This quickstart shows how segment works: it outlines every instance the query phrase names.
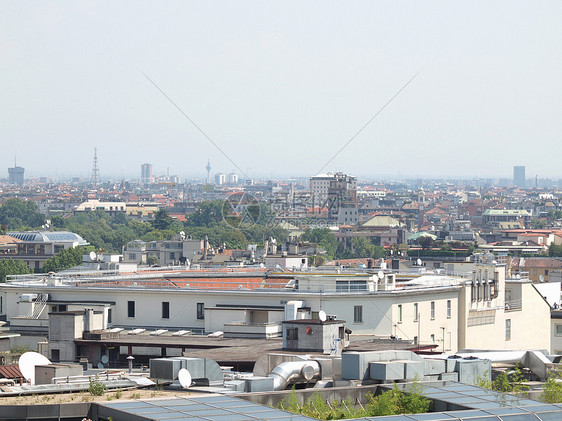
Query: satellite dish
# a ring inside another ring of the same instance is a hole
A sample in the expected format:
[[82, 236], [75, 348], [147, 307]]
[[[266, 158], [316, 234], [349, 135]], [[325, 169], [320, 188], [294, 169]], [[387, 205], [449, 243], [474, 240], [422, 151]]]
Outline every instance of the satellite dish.
[[192, 377], [190, 373], [187, 369], [183, 368], [179, 370], [178, 375], [178, 380], [182, 388], [186, 389], [190, 387], [192, 382]]
[[419, 257], [416, 262], [418, 266], [421, 266], [422, 265], [422, 261]]
[[384, 273], [382, 270], [378, 272], [377, 275], [378, 276], [379, 280], [383, 280], [384, 278]]
[[319, 314], [319, 319], [323, 322], [327, 320], [327, 316], [325, 312], [326, 311], [320, 310], [318, 316]]
[[541, 274], [539, 277], [539, 280], [541, 283], [545, 281], [544, 275]]
[[89, 254], [90, 260], [94, 261], [95, 259], [96, 261], [96, 253], [93, 251], [92, 250]]
[[104, 368], [104, 364], [101, 362], [99, 362], [97, 366], [98, 369], [102, 369]]
[[24, 378], [25, 378], [33, 385], [35, 385], [35, 367], [38, 365], [48, 365], [52, 364], [50, 360], [46, 357], [36, 352], [26, 352], [19, 357], [18, 365], [20, 370]]
[[101, 361], [103, 364], [107, 364], [109, 360], [108, 356], [106, 355], [102, 355], [101, 360]]

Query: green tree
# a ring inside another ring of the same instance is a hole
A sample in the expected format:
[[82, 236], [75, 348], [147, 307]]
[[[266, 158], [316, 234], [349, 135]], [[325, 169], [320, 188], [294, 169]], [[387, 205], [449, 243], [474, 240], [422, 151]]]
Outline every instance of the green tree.
[[159, 260], [157, 256], [153, 255], [148, 255], [146, 258], [146, 264], [150, 266], [158, 265], [159, 264]]
[[0, 259], [0, 282], [5, 282], [8, 275], [12, 275], [27, 274], [32, 273], [32, 270], [28, 267], [26, 263], [22, 261], [13, 259]]
[[433, 246], [434, 242], [433, 238], [431, 236], [427, 235], [423, 235], [418, 238], [417, 243], [424, 249], [429, 249]]
[[68, 248], [61, 251], [51, 258], [46, 261], [43, 266], [43, 272], [47, 273], [50, 272], [56, 272], [64, 270], [80, 265], [82, 261], [82, 255], [88, 251], [85, 247], [76, 247], [74, 248]]
[[399, 390], [396, 384], [392, 390], [386, 391], [377, 396], [369, 396], [367, 405], [366, 406], [367, 416], [378, 416], [404, 414], [424, 413], [429, 411], [430, 404], [430, 400], [426, 398], [422, 395], [422, 388], [419, 382], [415, 382], [406, 393]]
[[531, 228], [534, 229], [540, 229], [544, 228], [547, 224], [545, 220], [543, 219], [533, 219], [530, 224]]
[[561, 371], [557, 370], [556, 372], [550, 374], [546, 382], [543, 386], [543, 391], [540, 397], [541, 401], [549, 403], [558, 403], [562, 402], [562, 382], [560, 381]]
[[32, 201], [26, 201], [16, 198], [12, 199], [8, 199], [0, 208], [0, 225], [6, 225], [7, 229], [12, 230], [21, 230], [41, 227], [44, 223], [45, 217], [39, 211], [36, 203]]
[[154, 219], [152, 222], [153, 227], [156, 229], [161, 230], [165, 230], [169, 228], [173, 221], [173, 220], [169, 215], [168, 211], [167, 210], [162, 208], [157, 211], [154, 215]]
[[301, 240], [307, 242], [314, 243], [326, 250], [326, 259], [333, 259], [336, 255], [338, 244], [337, 239], [334, 233], [328, 228], [307, 228], [301, 237]]
[[513, 371], [508, 373], [504, 371], [500, 372], [493, 381], [489, 380], [489, 375], [487, 371], [483, 377], [479, 377], [476, 382], [476, 385], [480, 387], [500, 392], [511, 393], [519, 393], [523, 391], [528, 390], [528, 386], [524, 385], [523, 383], [525, 379], [518, 364], [517, 363]]
[[562, 245], [556, 245], [552, 244], [549, 248], [549, 256], [553, 257], [557, 257], [562, 256]]
[[423, 413], [429, 412], [430, 400], [424, 397], [422, 393], [422, 388], [419, 382], [413, 382], [406, 392], [399, 390], [396, 384], [392, 390], [384, 391], [379, 395], [366, 394], [366, 407], [356, 406], [353, 399], [341, 401], [335, 400], [331, 402], [324, 400], [320, 392], [315, 392], [312, 396], [301, 403], [293, 387], [290, 394], [280, 402], [278, 408], [317, 419], [326, 420], [347, 419], [388, 415]]
[[219, 200], [213, 201], [206, 201], [202, 202], [194, 213], [187, 216], [187, 225], [197, 227], [211, 227], [217, 224], [223, 220], [223, 210], [224, 202]]

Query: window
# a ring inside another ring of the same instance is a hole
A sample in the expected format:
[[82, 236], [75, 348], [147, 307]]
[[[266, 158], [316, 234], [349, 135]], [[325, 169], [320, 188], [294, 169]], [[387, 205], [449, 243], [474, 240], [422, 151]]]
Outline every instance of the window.
[[556, 330], [555, 335], [558, 336], [562, 336], [562, 324], [556, 324]]
[[510, 340], [511, 338], [511, 319], [506, 319], [505, 323], [506, 331], [506, 340]]
[[58, 311], [61, 312], [66, 312], [67, 310], [67, 305], [59, 305], [58, 307]]
[[112, 311], [113, 311], [110, 307], [108, 310], [107, 323], [110, 324], [112, 323]]
[[400, 303], [398, 306], [398, 322], [401, 323], [402, 321], [402, 306]]
[[287, 332], [286, 330], [287, 335], [286, 339], [289, 340], [298, 340], [298, 328], [287, 328]]
[[133, 318], [135, 317], [135, 301], [128, 301], [128, 316], [126, 317]]
[[3, 312], [3, 298], [4, 297], [0, 296], [0, 314], [4, 313]]
[[418, 303], [414, 303], [414, 321], [417, 321], [418, 319]]
[[170, 318], [170, 314], [169, 307], [170, 309], [169, 302], [162, 302], [162, 318], [164, 319], [168, 319]]
[[431, 305], [430, 309], [431, 309], [430, 315], [432, 320], [436, 319], [435, 318], [435, 302], [433, 301], [429, 304]]
[[452, 311], [451, 306], [451, 300], [447, 300], [447, 318], [451, 318]]
[[435, 336], [436, 335], [432, 334], [430, 336], [431, 343], [435, 343]]
[[197, 319], [199, 320], [203, 320], [204, 318], [204, 303], [197, 303]]
[[129, 255], [129, 259], [131, 260], [135, 260], [136, 258], [136, 254], [134, 253], [130, 253]]
[[354, 306], [354, 323], [361, 323], [363, 322], [362, 315], [362, 306]]

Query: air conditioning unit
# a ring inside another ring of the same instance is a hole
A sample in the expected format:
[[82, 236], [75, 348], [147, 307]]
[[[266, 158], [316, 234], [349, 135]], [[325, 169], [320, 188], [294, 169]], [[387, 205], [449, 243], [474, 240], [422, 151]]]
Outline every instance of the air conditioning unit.
[[32, 302], [37, 299], [38, 295], [39, 294], [33, 293], [30, 293], [26, 294], [22, 294], [21, 297], [21, 301], [24, 302]]

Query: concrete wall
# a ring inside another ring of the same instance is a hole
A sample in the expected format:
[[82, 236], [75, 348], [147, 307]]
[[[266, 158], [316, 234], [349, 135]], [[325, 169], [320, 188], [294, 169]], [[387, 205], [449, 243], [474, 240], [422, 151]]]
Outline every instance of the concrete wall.
[[[458, 303], [459, 289], [453, 291], [449, 290], [438, 293], [430, 292], [407, 296], [401, 296], [396, 297], [392, 306], [392, 332], [396, 337], [407, 340], [413, 340], [416, 336], [420, 345], [437, 345], [438, 351], [456, 352], [458, 341]], [[450, 318], [447, 312], [447, 301], [451, 302]], [[402, 305], [402, 321], [399, 320], [399, 305]], [[417, 303], [419, 317], [416, 322], [415, 307]], [[432, 318], [431, 303], [434, 302], [434, 313]]]
[[[436, 301], [436, 312], [446, 311], [446, 299], [455, 299], [456, 288], [432, 289], [423, 292], [417, 291], [405, 292], [391, 291], [372, 294], [364, 293], [343, 293], [325, 294], [291, 291], [264, 292], [256, 291], [232, 291], [228, 292], [198, 291], [183, 289], [154, 290], [138, 288], [96, 288], [80, 289], [72, 287], [49, 287], [9, 288], [0, 285], [0, 291], [6, 290], [7, 318], [22, 314], [17, 302], [21, 293], [40, 292], [48, 292], [53, 300], [70, 301], [116, 301], [112, 307], [112, 326], [177, 329], [181, 328], [194, 329], [220, 330], [224, 323], [238, 320], [241, 316], [227, 311], [225, 316], [212, 314], [209, 321], [197, 319], [197, 303], [203, 303], [206, 308], [213, 307], [218, 304], [229, 305], [238, 305], [283, 306], [287, 301], [296, 300], [305, 301], [313, 313], [323, 309], [328, 315], [336, 315], [338, 319], [346, 321], [346, 325], [356, 334], [372, 334], [388, 337], [396, 332], [399, 337], [411, 339], [417, 335], [417, 325], [404, 319], [400, 329], [396, 329], [396, 303], [404, 302], [404, 316], [409, 315], [407, 306], [414, 302], [419, 302], [419, 308], [422, 315], [422, 342], [429, 342], [430, 334], [434, 331], [436, 339], [440, 337], [439, 322], [451, 323], [436, 315], [435, 320], [431, 321], [429, 315], [430, 301]], [[161, 319], [161, 305], [165, 301], [170, 302], [170, 319]], [[135, 301], [135, 318], [127, 317], [127, 304], [128, 300]], [[362, 306], [363, 321], [354, 322], [354, 307], [358, 305]], [[78, 305], [68, 306], [69, 310], [94, 307], [92, 305]], [[267, 321], [278, 321], [273, 319], [275, 312], [269, 312]], [[46, 320], [48, 305], [41, 318]]]
[[[562, 319], [558, 319], [552, 318], [551, 321], [551, 343], [550, 352], [558, 355], [562, 355]], [[561, 333], [557, 333], [557, 326], [559, 326], [558, 331]]]
[[[459, 319], [459, 349], [485, 349], [508, 350], [543, 349], [551, 349], [551, 335], [550, 306], [531, 282], [501, 282], [497, 299], [491, 301], [487, 307], [480, 303], [471, 303], [470, 286], [466, 286], [461, 295], [463, 301]], [[507, 308], [505, 304], [505, 290], [511, 290], [512, 300], [520, 300], [521, 305], [517, 307], [512, 306]], [[510, 320], [511, 328], [510, 338], [506, 338], [506, 320]]]

